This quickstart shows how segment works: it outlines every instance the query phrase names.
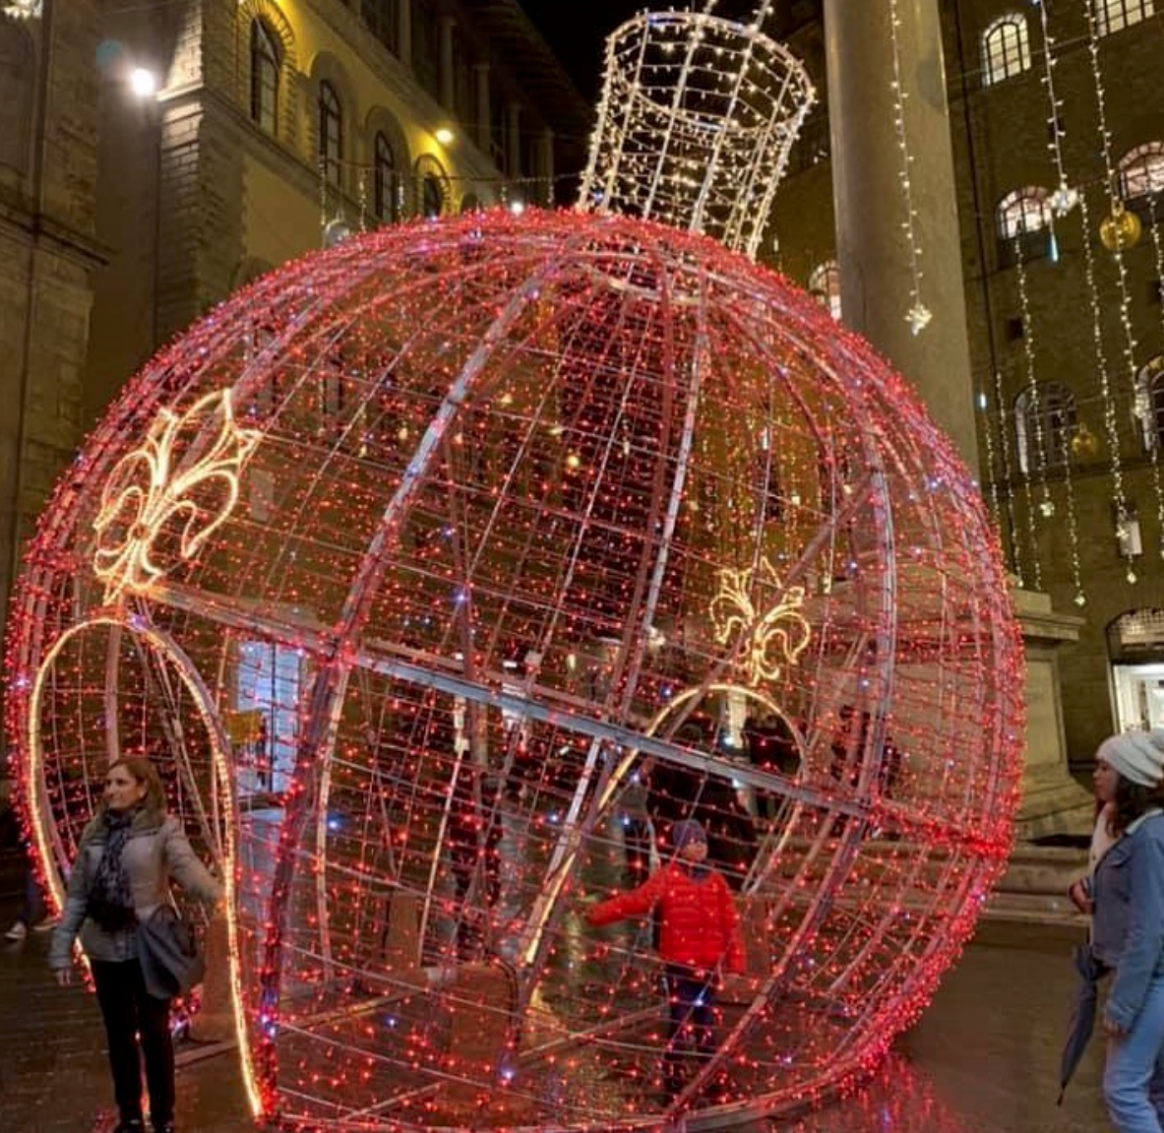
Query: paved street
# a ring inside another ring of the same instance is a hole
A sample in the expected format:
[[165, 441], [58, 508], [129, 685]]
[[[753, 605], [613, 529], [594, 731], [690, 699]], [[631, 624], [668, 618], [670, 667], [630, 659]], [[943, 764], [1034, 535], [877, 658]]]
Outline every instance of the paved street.
[[[1100, 1044], [1088, 1053], [1062, 1109], [1056, 1108], [1058, 1053], [1072, 988], [1069, 951], [1076, 934], [1064, 929], [990, 924], [984, 927], [920, 1024], [898, 1044], [898, 1051], [873, 1082], [857, 1096], [801, 1122], [781, 1125], [767, 1133], [1052, 1133], [1101, 1133], [1108, 1128], [1099, 1092]], [[95, 1001], [78, 986], [56, 988], [43, 964], [47, 936], [32, 933], [25, 942], [0, 951], [0, 1016], [4, 1021], [0, 1051], [0, 1127], [3, 1133], [103, 1133], [113, 1122], [102, 1035]], [[186, 1064], [179, 1072], [179, 1128], [185, 1133], [242, 1133], [250, 1128], [232, 1054]], [[7, 927], [16, 905], [13, 862], [0, 863], [0, 923]]]

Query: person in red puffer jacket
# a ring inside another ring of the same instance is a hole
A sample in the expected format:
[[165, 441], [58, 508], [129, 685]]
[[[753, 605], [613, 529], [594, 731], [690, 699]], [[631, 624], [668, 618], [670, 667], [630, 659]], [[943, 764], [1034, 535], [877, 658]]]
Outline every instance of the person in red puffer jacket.
[[744, 972], [744, 952], [733, 895], [723, 875], [705, 863], [708, 851], [706, 831], [698, 821], [689, 818], [676, 823], [671, 834], [676, 856], [640, 886], [588, 909], [587, 922], [597, 927], [653, 911], [659, 923], [658, 950], [664, 962], [670, 1021], [664, 1061], [665, 1087], [670, 1094], [682, 1089], [678, 1048], [693, 1041], [699, 1060], [709, 1059], [715, 1048], [715, 993], [722, 974]]

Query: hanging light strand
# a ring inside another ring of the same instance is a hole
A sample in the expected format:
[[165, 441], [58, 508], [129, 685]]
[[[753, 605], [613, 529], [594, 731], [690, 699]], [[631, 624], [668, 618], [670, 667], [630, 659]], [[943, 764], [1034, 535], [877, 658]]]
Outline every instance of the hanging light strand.
[[[1109, 209], [1113, 217], [1122, 212], [1123, 204], [1118, 194], [1116, 172], [1112, 154], [1112, 134], [1108, 124], [1106, 106], [1106, 91], [1100, 57], [1099, 30], [1094, 0], [1085, 0], [1084, 5], [1088, 23], [1088, 48], [1096, 95], [1098, 128], [1105, 171]], [[1136, 377], [1136, 342], [1131, 319], [1131, 300], [1122, 239], [1112, 241], [1111, 253], [1116, 267], [1119, 308], [1125, 366], [1133, 389]], [[1110, 415], [1108, 426], [1109, 441], [1113, 441], [1113, 478], [1116, 482], [1117, 538], [1126, 549], [1128, 562], [1127, 578], [1130, 583], [1136, 582], [1128, 533], [1129, 513], [1121, 475], [1117, 473], [1118, 422], [1115, 402], [1105, 368], [1105, 404]], [[1094, 307], [1097, 341], [1102, 341], [1102, 315], [1096, 293]], [[1090, 251], [1090, 232], [1084, 212], [1084, 246]], [[1095, 295], [1096, 276], [1089, 266], [1089, 286]]]
[[1023, 575], [1020, 552], [1020, 543], [1015, 513], [1008, 434], [1005, 409], [1002, 400], [1002, 383], [1001, 372], [996, 370], [994, 375], [995, 391], [1003, 481], [1002, 489], [995, 473], [995, 460], [988, 391], [984, 388], [980, 395], [980, 404], [984, 413], [984, 434], [987, 456], [988, 484], [995, 523], [1000, 535], [1000, 544], [1004, 547], [1001, 500], [1005, 500], [1006, 513], [1011, 545], [1011, 567], [1019, 586], [1023, 586]]
[[1000, 501], [1000, 496], [995, 469], [995, 453], [988, 412], [989, 403], [986, 391], [982, 390], [979, 395], [979, 406], [983, 413], [984, 420], [983, 435], [987, 456], [986, 469], [987, 489], [991, 516], [997, 529], [1001, 532], [1003, 528]]
[[1049, 106], [1048, 128], [1049, 134], [1048, 148], [1052, 155], [1057, 177], [1057, 187], [1048, 201], [1055, 216], [1062, 217], [1072, 210], [1078, 202], [1078, 192], [1069, 186], [1065, 168], [1062, 142], [1064, 134], [1061, 117], [1062, 103], [1056, 92], [1054, 70], [1057, 62], [1054, 56], [1055, 41], [1050, 27], [1046, 3], [1041, 0], [1035, 0], [1039, 13], [1044, 45], [1044, 75], [1042, 81], [1047, 93]]
[[1062, 450], [1062, 455], [1067, 522], [1068, 543], [1074, 593], [1073, 600], [1076, 606], [1082, 608], [1088, 603], [1083, 581], [1079, 548], [1079, 531], [1071, 459], [1071, 449], [1072, 435], [1070, 430], [1063, 428], [1059, 437]]
[[[1085, 192], [1079, 201], [1084, 238], [1082, 242], [1086, 285], [1092, 320], [1093, 345], [1095, 366], [1099, 378], [1105, 430], [1110, 458], [1112, 497], [1116, 510], [1117, 536], [1121, 541], [1121, 546], [1130, 546], [1122, 537], [1127, 530], [1129, 512], [1122, 468], [1121, 444], [1117, 409], [1111, 386], [1109, 363], [1103, 338], [1103, 313], [1097, 283], [1094, 252], [1090, 237], [1090, 213]], [[1128, 570], [1132, 573], [1132, 556], [1127, 554]]]
[[[1164, 483], [1162, 479], [1160, 465], [1160, 435], [1149, 395], [1146, 411], [1144, 434], [1151, 461], [1153, 489], [1157, 513], [1157, 526], [1160, 556], [1164, 559]], [[1154, 178], [1150, 183], [1147, 198], [1155, 263], [1157, 286], [1164, 286], [1164, 263], [1164, 243], [1157, 223], [1156, 194], [1164, 185], [1157, 187]], [[1160, 306], [1160, 319], [1162, 332], [1164, 332], [1164, 302]]]
[[[1096, 94], [1098, 126], [1106, 179], [1109, 209], [1113, 216], [1123, 213], [1124, 206], [1118, 190], [1118, 179], [1112, 151], [1112, 134], [1108, 124], [1106, 105], [1106, 93], [1100, 56], [1098, 24], [1093, 0], [1085, 0], [1088, 19], [1089, 52]], [[1131, 300], [1127, 268], [1124, 255], [1124, 240], [1120, 238], [1113, 241], [1112, 254], [1116, 267], [1119, 298], [1119, 312], [1124, 341], [1123, 353], [1133, 384], [1136, 374], [1135, 350], [1137, 345], [1131, 318]]]
[[1029, 407], [1028, 423], [1033, 426], [1035, 445], [1032, 454], [1029, 443], [1026, 447], [1026, 471], [1029, 475], [1030, 467], [1034, 463], [1039, 483], [1039, 511], [1044, 518], [1051, 518], [1056, 510], [1050, 494], [1047, 472], [1047, 443], [1041, 393], [1038, 380], [1035, 347], [1035, 327], [1029, 301], [1029, 290], [1020, 239], [1015, 237], [1014, 249], [1023, 335], [1023, 344]]
[[914, 160], [910, 152], [906, 122], [906, 103], [909, 96], [903, 85], [900, 40], [901, 20], [899, 14], [898, 0], [890, 0], [890, 20], [893, 74], [891, 86], [893, 93], [894, 128], [899, 152], [900, 166], [899, 177], [905, 204], [905, 218], [902, 224], [906, 239], [911, 276], [910, 293], [910, 308], [905, 317], [914, 336], [919, 335], [932, 320], [932, 313], [922, 302], [922, 283], [924, 275], [921, 265], [922, 253], [917, 228], [918, 214], [914, 204], [911, 167]]

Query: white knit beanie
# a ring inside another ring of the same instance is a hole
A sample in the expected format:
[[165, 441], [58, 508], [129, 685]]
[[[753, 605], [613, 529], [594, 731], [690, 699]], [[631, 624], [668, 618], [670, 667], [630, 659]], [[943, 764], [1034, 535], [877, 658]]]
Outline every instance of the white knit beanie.
[[1131, 783], [1154, 788], [1164, 780], [1164, 727], [1147, 731], [1132, 731], [1113, 736], [1103, 741], [1096, 753], [1096, 760], [1105, 762]]

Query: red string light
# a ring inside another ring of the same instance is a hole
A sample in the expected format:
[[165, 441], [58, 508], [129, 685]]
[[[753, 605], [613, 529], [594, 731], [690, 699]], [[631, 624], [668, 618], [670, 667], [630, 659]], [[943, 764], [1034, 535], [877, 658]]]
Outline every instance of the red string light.
[[[901, 378], [794, 286], [715, 243], [638, 220], [526, 211], [391, 227], [284, 266], [215, 310], [131, 381], [62, 481], [32, 542], [10, 620], [8, 724], [46, 877], [56, 896], [110, 756], [146, 751], [157, 760], [193, 839], [231, 875], [231, 977], [255, 1109], [302, 1128], [358, 1130], [459, 1124], [583, 1128], [646, 1124], [685, 1110], [790, 1113], [867, 1072], [921, 1010], [967, 938], [1011, 845], [1021, 733], [1021, 652], [999, 555], [975, 485]], [[718, 988], [714, 1049], [675, 1051], [680, 1081], [664, 1088], [666, 1009], [650, 919], [594, 930], [583, 916], [591, 899], [634, 884], [670, 859], [669, 827], [692, 816], [708, 828], [711, 863], [730, 881], [746, 946], [747, 974]]]

